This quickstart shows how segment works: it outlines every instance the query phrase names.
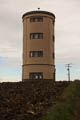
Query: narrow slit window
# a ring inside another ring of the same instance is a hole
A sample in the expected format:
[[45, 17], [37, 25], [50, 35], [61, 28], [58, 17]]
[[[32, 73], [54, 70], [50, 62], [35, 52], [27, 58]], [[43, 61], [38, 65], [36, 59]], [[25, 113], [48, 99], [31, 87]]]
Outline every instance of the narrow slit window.
[[55, 36], [53, 34], [52, 38], [54, 42], [55, 40]]

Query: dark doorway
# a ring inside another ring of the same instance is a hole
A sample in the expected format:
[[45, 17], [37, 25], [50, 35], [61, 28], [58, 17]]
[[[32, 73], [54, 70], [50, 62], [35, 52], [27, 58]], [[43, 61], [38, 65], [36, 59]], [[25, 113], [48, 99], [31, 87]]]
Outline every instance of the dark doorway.
[[39, 80], [43, 79], [43, 73], [41, 72], [33, 72], [29, 73], [29, 78], [32, 80]]
[[53, 73], [53, 79], [55, 82], [55, 73]]

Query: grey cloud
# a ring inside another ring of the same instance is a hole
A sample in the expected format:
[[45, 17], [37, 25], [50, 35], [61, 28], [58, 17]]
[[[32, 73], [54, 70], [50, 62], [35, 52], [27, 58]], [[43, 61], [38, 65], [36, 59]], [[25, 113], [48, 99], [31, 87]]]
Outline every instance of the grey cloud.
[[[80, 1], [72, 0], [54, 0], [48, 1], [50, 0], [45, 0], [42, 2], [39, 0], [18, 0], [11, 1], [11, 0], [3, 0], [3, 1], [1, 0], [0, 9], [0, 34], [1, 32], [0, 39], [0, 46], [1, 50], [0, 55], [5, 57], [6, 56], [8, 55], [8, 58], [6, 58], [7, 62], [9, 61], [9, 63], [13, 63], [13, 65], [17, 63], [18, 65], [18, 62], [21, 64], [22, 44], [22, 18], [21, 18], [23, 13], [28, 11], [31, 10], [37, 10], [37, 7], [41, 7], [41, 10], [45, 10], [53, 12], [56, 16], [55, 32], [56, 34], [55, 40], [56, 42], [55, 49], [56, 47], [56, 63], [62, 63], [71, 61], [79, 64], [80, 58], [80, 56], [77, 54], [80, 50], [79, 46], [80, 44], [80, 17], [79, 13], [80, 9]], [[14, 61], [19, 61], [17, 62]], [[13, 58], [12, 56], [13, 54]]]

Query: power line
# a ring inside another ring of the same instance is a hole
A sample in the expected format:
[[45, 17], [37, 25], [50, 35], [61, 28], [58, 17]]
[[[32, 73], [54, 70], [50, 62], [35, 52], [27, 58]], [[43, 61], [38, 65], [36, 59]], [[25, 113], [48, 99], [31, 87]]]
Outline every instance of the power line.
[[70, 81], [70, 67], [73, 67], [69, 65], [72, 65], [70, 64], [66, 64], [67, 69], [68, 73], [68, 81]]

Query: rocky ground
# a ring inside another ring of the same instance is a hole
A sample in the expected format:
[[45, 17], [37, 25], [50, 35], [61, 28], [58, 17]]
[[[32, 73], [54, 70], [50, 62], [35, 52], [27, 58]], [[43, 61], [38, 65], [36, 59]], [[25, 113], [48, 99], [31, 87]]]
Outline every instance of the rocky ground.
[[0, 120], [38, 120], [45, 115], [46, 112], [48, 112], [52, 105], [52, 104], [54, 105], [56, 100], [58, 100], [60, 95], [61, 95], [64, 89], [64, 88], [68, 86], [68, 82], [54, 82], [50, 80], [48, 80], [42, 81], [39, 80], [35, 81], [20, 82], [16, 83], [0, 83]]

